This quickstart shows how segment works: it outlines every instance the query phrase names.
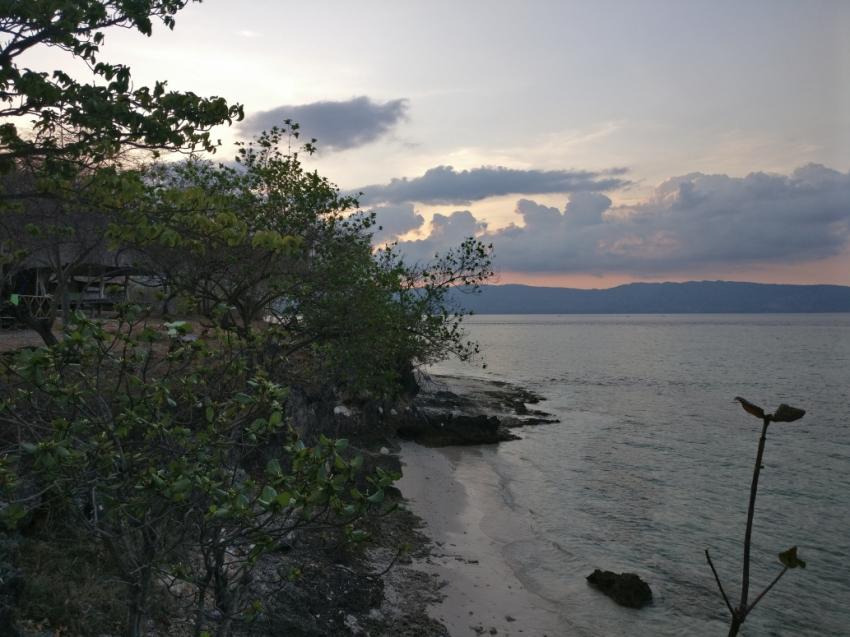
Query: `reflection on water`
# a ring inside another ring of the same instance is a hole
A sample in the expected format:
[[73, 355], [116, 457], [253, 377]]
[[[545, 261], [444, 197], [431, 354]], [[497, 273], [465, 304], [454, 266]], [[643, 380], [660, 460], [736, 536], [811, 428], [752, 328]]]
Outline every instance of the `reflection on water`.
[[[782, 401], [808, 409], [804, 420], [770, 428], [756, 514], [751, 591], [759, 591], [778, 569], [777, 552], [796, 544], [810, 568], [788, 573], [747, 621], [745, 635], [850, 635], [850, 425], [850, 315], [549, 316], [480, 316], [468, 321], [469, 332], [482, 346], [488, 369], [444, 363], [436, 371], [510, 380], [531, 387], [548, 398], [542, 408], [557, 413], [562, 423], [525, 430], [523, 440], [500, 446], [491, 457], [518, 515], [529, 516], [536, 537], [505, 546], [506, 557], [527, 586], [562, 605], [566, 625], [590, 635], [722, 635], [726, 612], [702, 554], [708, 546], [732, 596], [736, 598], [749, 484], [760, 424], [731, 401], [738, 394], [772, 410]], [[622, 609], [587, 588], [583, 577], [596, 567], [637, 571], [651, 583], [657, 603], [641, 612]]]

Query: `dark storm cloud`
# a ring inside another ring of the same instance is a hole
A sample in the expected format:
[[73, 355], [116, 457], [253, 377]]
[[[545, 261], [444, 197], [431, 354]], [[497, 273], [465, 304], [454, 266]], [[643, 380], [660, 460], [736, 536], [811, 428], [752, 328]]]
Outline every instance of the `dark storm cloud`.
[[459, 171], [450, 166], [439, 166], [428, 170], [420, 177], [395, 179], [386, 184], [365, 186], [359, 189], [364, 194], [359, 198], [363, 204], [398, 203], [411, 201], [435, 205], [466, 205], [489, 197], [513, 194], [522, 195], [614, 190], [625, 186], [628, 182], [620, 177], [626, 170], [618, 169], [602, 172], [561, 170], [523, 170], [500, 167], [484, 167]]
[[[819, 165], [805, 165], [789, 175], [754, 173], [742, 178], [696, 173], [670, 179], [661, 184], [647, 199], [633, 206], [611, 207], [611, 201], [601, 193], [575, 192], [563, 210], [524, 199], [517, 202], [515, 212], [524, 223], [488, 232], [480, 228], [474, 233], [495, 246], [495, 264], [502, 270], [533, 272], [671, 274], [712, 267], [813, 261], [837, 255], [846, 250], [850, 241], [850, 176]], [[475, 219], [448, 231], [442, 222], [432, 226], [431, 235], [422, 241], [402, 243], [400, 247], [414, 259], [426, 258], [430, 253], [455, 245], [471, 232]]]
[[282, 124], [287, 118], [299, 124], [303, 139], [317, 138], [320, 150], [343, 150], [362, 146], [376, 140], [385, 135], [404, 118], [407, 108], [407, 100], [401, 99], [378, 103], [365, 96], [359, 96], [346, 101], [321, 101], [308, 104], [283, 106], [248, 116], [240, 126], [241, 132], [252, 135]]

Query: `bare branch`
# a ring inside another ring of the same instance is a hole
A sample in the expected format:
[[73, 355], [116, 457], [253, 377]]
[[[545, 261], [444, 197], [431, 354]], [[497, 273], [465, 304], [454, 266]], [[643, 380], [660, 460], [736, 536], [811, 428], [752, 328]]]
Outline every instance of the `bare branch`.
[[736, 613], [731, 604], [725, 592], [718, 574], [716, 570], [710, 557], [709, 550], [705, 548], [705, 555], [708, 563], [714, 575], [717, 585], [727, 607], [729, 611], [732, 615], [734, 617]]
[[782, 570], [774, 579], [756, 598], [746, 609], [743, 616], [746, 617], [754, 608], [758, 603], [773, 587], [785, 573], [789, 568], [784, 566]]

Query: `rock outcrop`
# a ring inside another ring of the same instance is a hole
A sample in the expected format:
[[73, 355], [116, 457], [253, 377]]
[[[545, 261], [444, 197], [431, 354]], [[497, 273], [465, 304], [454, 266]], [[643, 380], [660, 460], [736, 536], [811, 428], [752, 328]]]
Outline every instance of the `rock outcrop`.
[[519, 438], [508, 430], [496, 416], [442, 414], [436, 419], [418, 418], [398, 428], [397, 433], [403, 439], [413, 440], [420, 444], [427, 446], [471, 445], [490, 444]]
[[628, 608], [640, 608], [652, 602], [652, 593], [649, 585], [634, 573], [617, 573], [596, 569], [587, 579], [588, 583], [595, 588], [613, 599], [617, 603]]
[[548, 413], [528, 408], [526, 404], [535, 404], [542, 399], [532, 392], [504, 382], [488, 381], [465, 377], [439, 376], [424, 376], [420, 379], [421, 389], [407, 410], [397, 420], [397, 434], [403, 439], [413, 440], [426, 446], [472, 445], [489, 444], [519, 439], [512, 429], [525, 426], [559, 422]]

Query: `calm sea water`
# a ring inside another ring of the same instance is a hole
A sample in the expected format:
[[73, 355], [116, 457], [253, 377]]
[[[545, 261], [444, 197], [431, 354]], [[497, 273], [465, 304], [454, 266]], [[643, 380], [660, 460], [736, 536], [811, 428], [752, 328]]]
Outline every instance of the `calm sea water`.
[[[538, 391], [548, 399], [541, 407], [561, 418], [560, 424], [525, 429], [524, 440], [500, 445], [491, 457], [505, 490], [505, 501], [521, 516], [529, 516], [535, 536], [505, 546], [505, 557], [528, 587], [560, 605], [566, 628], [586, 635], [724, 635], [728, 616], [702, 552], [709, 547], [731, 597], [737, 600], [748, 495], [760, 424], [731, 400], [740, 395], [771, 410], [783, 401], [807, 409], [806, 417], [795, 423], [770, 426], [754, 525], [751, 600], [780, 568], [775, 554], [797, 544], [808, 569], [789, 571], [747, 620], [745, 635], [850, 635], [850, 315], [488, 316], [470, 318], [467, 329], [486, 353], [487, 370], [451, 362], [439, 365], [437, 371], [513, 381]], [[622, 609], [584, 586], [583, 577], [596, 567], [639, 572], [652, 585], [656, 604], [639, 612]]]

